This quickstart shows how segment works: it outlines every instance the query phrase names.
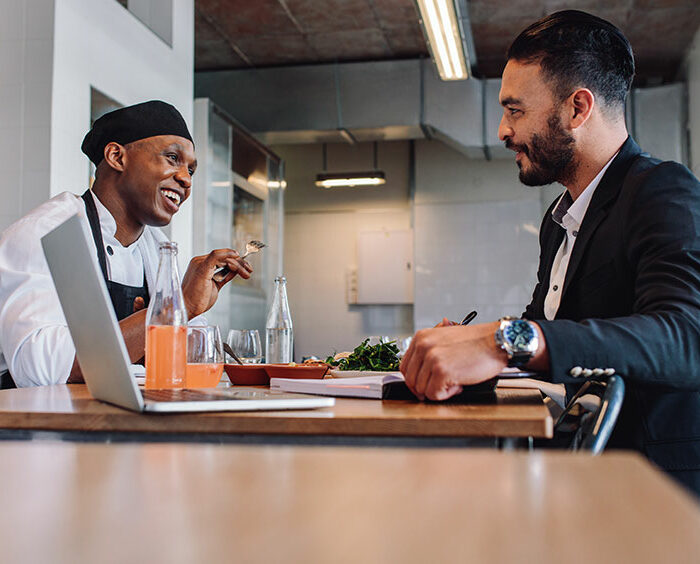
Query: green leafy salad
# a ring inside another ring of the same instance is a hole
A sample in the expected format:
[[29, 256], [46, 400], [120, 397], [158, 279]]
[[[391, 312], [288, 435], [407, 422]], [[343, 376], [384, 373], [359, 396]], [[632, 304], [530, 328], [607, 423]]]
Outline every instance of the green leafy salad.
[[369, 339], [365, 339], [348, 357], [335, 360], [333, 356], [329, 356], [326, 361], [331, 367], [343, 371], [398, 371], [400, 362], [398, 355], [399, 350], [394, 341], [368, 346]]

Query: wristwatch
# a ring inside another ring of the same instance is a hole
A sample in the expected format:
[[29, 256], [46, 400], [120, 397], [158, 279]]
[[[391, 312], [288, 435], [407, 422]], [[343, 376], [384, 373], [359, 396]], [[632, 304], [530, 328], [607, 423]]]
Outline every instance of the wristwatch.
[[534, 325], [526, 320], [512, 317], [504, 317], [499, 320], [500, 324], [495, 334], [495, 340], [497, 345], [507, 353], [508, 357], [508, 367], [522, 368], [528, 363], [538, 348], [538, 336]]

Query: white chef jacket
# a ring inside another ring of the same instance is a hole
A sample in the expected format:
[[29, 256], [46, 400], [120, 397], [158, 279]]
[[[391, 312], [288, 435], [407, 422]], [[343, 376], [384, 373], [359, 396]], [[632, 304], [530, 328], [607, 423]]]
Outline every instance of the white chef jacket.
[[559, 248], [554, 260], [551, 271], [548, 291], [544, 304], [544, 315], [547, 320], [553, 320], [559, 308], [568, 266], [577, 236], [591, 200], [596, 189], [606, 171], [616, 156], [617, 151], [574, 202], [568, 191], [564, 192], [551, 213], [553, 220], [565, 230], [566, 235]]
[[[15, 383], [19, 387], [65, 383], [70, 373], [75, 355], [75, 350], [41, 246], [41, 237], [76, 213], [81, 214], [87, 223], [84, 201], [81, 197], [65, 191], [37, 207], [5, 230], [0, 237], [0, 372], [9, 369]], [[168, 239], [159, 228], [147, 226], [137, 241], [128, 247], [124, 247], [115, 239], [116, 222], [106, 208], [94, 197], [105, 246], [111, 248], [113, 254], [106, 253], [109, 280], [127, 285], [142, 286], [145, 272], [147, 286], [153, 289], [157, 272], [159, 244]], [[90, 247], [96, 253], [94, 242], [90, 236]]]

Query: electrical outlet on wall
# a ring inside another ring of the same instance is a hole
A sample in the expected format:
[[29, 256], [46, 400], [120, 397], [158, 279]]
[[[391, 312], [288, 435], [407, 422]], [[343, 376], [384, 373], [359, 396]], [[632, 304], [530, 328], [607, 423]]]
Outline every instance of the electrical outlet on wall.
[[357, 267], [351, 266], [346, 269], [346, 295], [348, 304], [357, 304], [358, 298], [358, 290]]

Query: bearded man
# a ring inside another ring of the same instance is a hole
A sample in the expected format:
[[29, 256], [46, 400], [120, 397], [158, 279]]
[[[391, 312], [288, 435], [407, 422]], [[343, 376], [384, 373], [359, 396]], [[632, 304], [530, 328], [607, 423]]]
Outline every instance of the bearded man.
[[579, 11], [562, 11], [546, 17], [524, 30], [510, 46], [499, 98], [504, 109], [498, 135], [515, 153], [521, 182], [530, 186], [560, 182], [566, 189], [545, 214], [540, 231], [540, 264], [532, 300], [521, 319], [509, 318], [483, 325], [442, 327], [418, 331], [400, 366], [408, 385], [419, 398], [443, 400], [459, 392], [463, 385], [482, 383], [510, 365], [548, 373], [552, 382], [565, 384], [569, 398], [586, 379], [616, 372], [624, 377], [628, 391], [608, 447], [638, 450], [681, 482], [700, 494], [700, 183], [686, 167], [674, 162], [661, 162], [645, 155], [627, 133], [623, 108], [635, 72], [631, 46], [620, 30], [605, 20]]

